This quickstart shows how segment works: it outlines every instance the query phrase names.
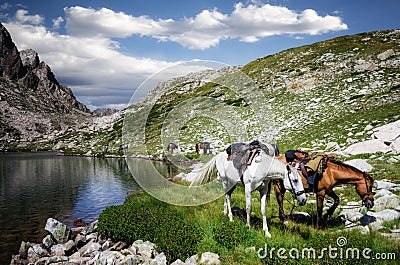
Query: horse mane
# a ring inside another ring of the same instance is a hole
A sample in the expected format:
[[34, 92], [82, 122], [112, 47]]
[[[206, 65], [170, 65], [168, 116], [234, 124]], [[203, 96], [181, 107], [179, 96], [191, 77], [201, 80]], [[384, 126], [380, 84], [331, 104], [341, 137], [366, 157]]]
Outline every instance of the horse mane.
[[366, 173], [357, 168], [353, 166], [340, 161], [336, 160], [332, 158], [331, 157], [328, 161], [333, 163], [337, 165], [354, 171], [361, 174], [365, 174]]

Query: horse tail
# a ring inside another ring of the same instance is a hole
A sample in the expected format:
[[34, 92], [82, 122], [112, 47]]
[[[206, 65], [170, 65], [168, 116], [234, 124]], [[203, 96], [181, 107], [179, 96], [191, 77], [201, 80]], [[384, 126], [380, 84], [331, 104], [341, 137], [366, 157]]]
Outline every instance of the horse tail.
[[198, 171], [196, 176], [190, 185], [191, 186], [196, 186], [204, 184], [210, 182], [212, 179], [212, 175], [213, 177], [216, 173], [216, 164], [217, 156], [215, 156], [209, 161], [199, 170]]

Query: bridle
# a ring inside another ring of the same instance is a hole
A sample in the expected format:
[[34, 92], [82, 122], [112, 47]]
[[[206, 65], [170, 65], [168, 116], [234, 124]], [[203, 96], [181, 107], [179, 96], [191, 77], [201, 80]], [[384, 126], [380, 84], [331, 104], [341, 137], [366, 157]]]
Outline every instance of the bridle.
[[294, 197], [300, 196], [301, 195], [305, 193], [306, 193], [304, 189], [300, 191], [295, 191], [293, 183], [291, 177], [290, 179], [290, 174], [291, 170], [289, 166], [287, 164], [288, 177], [291, 188], [291, 192]]

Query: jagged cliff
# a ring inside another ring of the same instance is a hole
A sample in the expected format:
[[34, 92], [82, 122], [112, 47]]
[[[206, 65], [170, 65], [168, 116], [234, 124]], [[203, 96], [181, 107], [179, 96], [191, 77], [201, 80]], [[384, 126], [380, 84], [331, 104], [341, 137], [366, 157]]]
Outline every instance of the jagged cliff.
[[45, 62], [41, 61], [37, 53], [31, 49], [19, 52], [6, 28], [0, 22], [0, 149], [32, 149], [39, 142], [47, 142], [61, 135], [68, 130], [73, 130], [82, 124], [91, 114], [85, 105], [77, 101], [71, 90], [67, 86], [60, 85], [51, 69]]

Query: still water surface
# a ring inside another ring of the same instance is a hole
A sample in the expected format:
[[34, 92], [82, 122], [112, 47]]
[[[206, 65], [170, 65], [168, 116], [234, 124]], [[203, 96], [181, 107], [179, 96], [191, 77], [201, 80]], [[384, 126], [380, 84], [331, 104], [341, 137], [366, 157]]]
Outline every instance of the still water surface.
[[[34, 242], [40, 242], [45, 234], [44, 228], [47, 218], [55, 218], [72, 227], [75, 218], [81, 218], [88, 223], [95, 221], [104, 209], [110, 205], [122, 204], [128, 195], [140, 191], [140, 188], [133, 178], [124, 159], [120, 158], [103, 158], [58, 156], [53, 153], [43, 152], [35, 153], [0, 153], [0, 264], [10, 264], [11, 254], [17, 254], [19, 246], [21, 241]], [[168, 164], [158, 163], [157, 167], [163, 169], [167, 172], [171, 171]]]

